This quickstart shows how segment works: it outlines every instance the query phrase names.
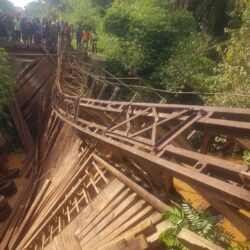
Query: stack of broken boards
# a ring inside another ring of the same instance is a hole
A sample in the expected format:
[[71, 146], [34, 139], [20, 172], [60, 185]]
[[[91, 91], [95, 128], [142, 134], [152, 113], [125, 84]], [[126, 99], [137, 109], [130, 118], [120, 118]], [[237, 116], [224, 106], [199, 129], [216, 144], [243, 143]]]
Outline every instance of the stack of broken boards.
[[17, 74], [16, 83], [15, 95], [9, 108], [18, 133], [20, 138], [21, 143], [26, 154], [26, 158], [23, 162], [21, 171], [20, 178], [15, 181], [18, 191], [16, 195], [9, 202], [12, 209], [12, 213], [5, 222], [0, 223], [0, 249], [16, 249], [10, 247], [10, 244], [18, 233], [20, 227], [24, 219], [27, 218], [27, 211], [32, 208], [32, 205], [36, 197], [39, 186], [38, 177], [38, 172], [42, 172], [37, 167], [42, 164], [38, 162], [40, 156], [46, 156], [42, 150], [47, 138], [43, 137], [43, 141], [38, 141], [38, 139], [46, 128], [47, 124], [46, 121], [50, 115], [50, 94], [54, 82], [56, 65], [48, 56], [44, 56], [41, 60], [29, 63]]
[[[46, 163], [47, 178], [43, 178], [31, 203], [27, 204], [21, 210], [27, 212], [18, 216], [20, 212], [18, 208], [16, 224], [13, 223], [0, 246], [11, 249], [80, 249], [160, 249], [164, 246], [159, 240], [160, 233], [172, 225], [163, 220], [161, 213], [170, 208], [117, 170], [94, 153], [94, 146], [88, 145], [82, 149], [80, 140], [68, 125], [63, 125]], [[188, 246], [192, 249], [222, 249], [210, 242], [201, 238], [188, 230], [183, 229], [178, 237]], [[58, 143], [68, 137], [67, 147], [61, 148], [61, 154], [55, 153]], [[81, 196], [80, 190], [85, 190], [87, 194]], [[56, 163], [58, 164], [57, 168], [51, 168]]]

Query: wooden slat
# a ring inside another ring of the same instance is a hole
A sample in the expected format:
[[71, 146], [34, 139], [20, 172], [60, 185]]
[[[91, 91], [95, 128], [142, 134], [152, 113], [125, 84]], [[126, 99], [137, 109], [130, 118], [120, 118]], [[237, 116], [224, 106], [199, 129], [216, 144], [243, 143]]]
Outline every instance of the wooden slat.
[[[137, 184], [135, 183], [123, 174], [117, 170], [98, 156], [94, 154], [93, 158], [101, 165], [111, 172], [112, 174], [123, 182], [141, 197], [160, 212], [164, 212], [170, 209], [170, 207], [165, 204], [154, 196], [142, 188]], [[206, 249], [214, 250], [217, 249], [223, 249], [208, 240], [207, 240], [186, 229], [182, 229], [181, 233], [181, 237], [188, 242], [189, 242], [192, 237], [196, 240], [195, 244], [199, 246], [202, 245]], [[168, 227], [169, 226], [173, 225], [171, 223], [167, 223]], [[178, 237], [179, 239], [179, 234]]]
[[103, 222], [102, 221], [106, 218], [117, 208], [120, 203], [128, 197], [131, 193], [129, 190], [125, 189], [124, 191], [117, 196], [113, 198], [107, 206], [101, 211], [100, 211], [98, 215], [96, 215], [92, 213], [89, 215], [89, 219], [85, 222], [83, 227], [81, 227], [78, 229], [76, 234], [79, 241], [83, 239], [86, 237], [95, 230], [95, 226], [96, 226]]
[[81, 245], [83, 245], [90, 242], [90, 240], [94, 238], [99, 234], [99, 235], [103, 233], [104, 230], [114, 222], [117, 218], [120, 215], [128, 209], [130, 208], [133, 203], [138, 201], [138, 200], [135, 194], [133, 192], [132, 194], [121, 202], [120, 203], [120, 204], [107, 214], [107, 216], [97, 224], [93, 224], [92, 230], [85, 235], [85, 237], [81, 238]]
[[[126, 221], [130, 219], [142, 210], [146, 205], [145, 201], [141, 200], [137, 202], [128, 209], [126, 207], [120, 211], [119, 215], [117, 218], [115, 217], [110, 221], [106, 224], [105, 221], [104, 219], [103, 224], [105, 224], [105, 227], [100, 227], [103, 229], [99, 230], [100, 228], [98, 224], [95, 228], [95, 234], [96, 234], [92, 239], [88, 238], [88, 241], [82, 241], [80, 242], [81, 246], [83, 246], [89, 249], [94, 248], [96, 244], [96, 242], [98, 242], [102, 240], [108, 235], [116, 229], [123, 225]], [[129, 198], [125, 199], [128, 200], [128, 199]]]
[[148, 192], [133, 181], [131, 180], [119, 171], [106, 162], [101, 158], [95, 154], [94, 153], [93, 157], [100, 165], [104, 167], [109, 171], [117, 178], [125, 184], [135, 192], [146, 201], [160, 212], [164, 212], [170, 209], [170, 207], [164, 203], [162, 202], [153, 195]]
[[30, 224], [30, 220], [35, 210], [39, 205], [39, 203], [44, 195], [48, 189], [48, 188], [51, 183], [52, 182], [48, 179], [47, 179], [44, 184], [42, 188], [36, 197], [24, 219], [21, 224], [13, 235], [11, 240], [9, 244], [9, 248], [12, 249], [14, 249], [19, 240], [23, 235], [28, 228], [25, 228], [29, 222]]
[[97, 242], [95, 246], [97, 248], [98, 248], [104, 245], [109, 245], [109, 242], [112, 242], [117, 241], [117, 238], [120, 239], [131, 230], [133, 225], [138, 224], [139, 224], [145, 220], [146, 218], [150, 218], [154, 212], [151, 206], [146, 206], [143, 210], [138, 213], [126, 222], [111, 233], [105, 238], [100, 242]]
[[106, 250], [139, 250], [148, 249], [149, 246], [145, 238], [141, 233], [139, 236], [135, 237], [135, 238], [128, 241], [124, 240], [120, 240], [120, 241], [109, 245], [105, 247], [99, 249]]
[[227, 205], [221, 201], [217, 199], [211, 194], [197, 187], [196, 186], [196, 190], [200, 193], [202, 194], [203, 198], [215, 208], [219, 213], [227, 218], [247, 239], [250, 239], [250, 226], [249, 222], [242, 218], [237, 212], [232, 209]]

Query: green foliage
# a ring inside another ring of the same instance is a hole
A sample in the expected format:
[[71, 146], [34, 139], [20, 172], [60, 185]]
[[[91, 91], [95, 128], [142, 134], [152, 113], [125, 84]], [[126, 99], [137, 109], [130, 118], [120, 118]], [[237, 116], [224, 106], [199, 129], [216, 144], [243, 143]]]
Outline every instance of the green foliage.
[[33, 1], [28, 4], [25, 8], [24, 14], [30, 18], [36, 18], [34, 17], [44, 18], [44, 17], [52, 19], [56, 19], [57, 17], [57, 9], [59, 5], [60, 1], [61, 0], [36, 0], [38, 1]]
[[227, 14], [226, 10], [227, 10], [229, 4], [231, 4], [231, 0], [221, 0], [217, 1], [211, 0], [189, 0], [190, 4], [189, 3], [189, 8], [192, 12], [194, 16], [199, 24], [199, 28], [203, 31], [210, 35], [217, 38], [223, 36], [224, 32], [224, 28], [226, 24], [227, 20]]
[[247, 164], [249, 164], [250, 162], [250, 152], [248, 151], [244, 151], [243, 158], [244, 162]]
[[107, 11], [107, 12], [103, 19], [103, 28], [105, 33], [109, 33], [111, 35], [116, 36], [120, 38], [124, 38], [127, 36], [129, 29], [129, 21], [130, 23], [128, 9], [126, 9], [126, 7], [125, 3], [123, 3], [119, 4], [113, 5], [113, 7]]
[[216, 136], [212, 142], [212, 147], [215, 151], [219, 151], [223, 149], [228, 144], [229, 138], [227, 136], [223, 135], [219, 136]]
[[4, 112], [5, 107], [9, 104], [9, 103], [12, 97], [13, 92], [14, 80], [12, 76], [13, 73], [10, 66], [6, 52], [2, 49], [0, 47], [0, 117]]
[[98, 9], [94, 7], [91, 0], [74, 0], [73, 2], [70, 0], [60, 0], [58, 4], [57, 5], [57, 9], [56, 13], [58, 17], [58, 18], [73, 24], [81, 24], [86, 28], [91, 29], [95, 29], [95, 28], [99, 22], [100, 18], [98, 11]]
[[168, 61], [164, 66], [160, 68], [159, 72], [155, 72], [161, 76], [161, 86], [171, 91], [186, 91], [209, 92], [216, 92], [216, 85], [214, 84], [213, 77], [214, 73], [213, 70], [215, 66], [216, 68], [216, 63], [209, 58], [203, 55], [201, 49], [205, 42], [202, 37], [197, 34], [195, 34], [183, 39], [176, 47], [174, 53]]
[[[222, 52], [223, 59], [219, 66], [216, 70], [218, 74], [217, 73], [216, 83], [219, 87], [219, 91], [226, 94], [221, 96], [216, 96], [211, 100], [214, 104], [218, 104], [226, 106], [250, 107], [250, 66], [249, 62], [250, 48], [250, 39], [249, 35], [250, 29], [250, 9], [248, 4], [245, 9], [243, 16], [243, 24], [240, 29], [228, 30], [227, 31], [231, 38], [230, 39], [228, 45]], [[239, 95], [231, 95], [236, 92]]]
[[115, 1], [107, 11], [99, 26], [99, 50], [106, 56], [109, 68], [113, 73], [135, 75], [139, 76], [155, 87], [172, 91], [184, 91], [215, 92], [217, 88], [213, 81], [215, 62], [202, 52], [202, 48], [206, 47], [210, 40], [208, 36], [197, 33], [197, 24], [191, 13], [185, 10], [171, 9], [166, 1], [146, 0], [132, 0], [130, 1]]
[[208, 213], [202, 213], [193, 208], [191, 204], [187, 202], [181, 203], [181, 208], [174, 207], [169, 211], [164, 214], [163, 217], [174, 224], [174, 226], [166, 230], [160, 235], [160, 239], [169, 247], [173, 247], [176, 249], [188, 249], [180, 243], [177, 237], [182, 228], [186, 228], [209, 240], [213, 241], [216, 244], [221, 246], [225, 248], [231, 248], [231, 241], [234, 237], [234, 235], [227, 231], [222, 227], [216, 225], [218, 221], [218, 217], [212, 216]]
[[47, 2], [41, 1], [32, 1], [25, 7], [25, 11], [24, 12], [25, 16], [29, 17], [30, 18], [40, 18], [49, 17], [51, 13], [51, 9], [49, 7], [46, 3]]
[[0, 13], [10, 12], [14, 10], [14, 8], [13, 3], [9, 2], [11, 1], [5, 0], [0, 0]]
[[0, 131], [4, 136], [7, 142], [6, 149], [7, 151], [11, 151], [14, 147], [19, 147], [19, 144], [17, 140], [18, 136], [12, 123], [10, 113], [9, 115], [8, 109], [8, 105], [12, 99], [13, 94], [14, 82], [13, 73], [12, 69], [8, 60], [7, 53], [3, 50], [5, 49], [0, 48]]
[[160, 241], [161, 239], [167, 247], [170, 247], [176, 249], [185, 250], [189, 250], [189, 248], [185, 247], [177, 238], [178, 235], [181, 229], [178, 227], [172, 227], [168, 229], [161, 233], [160, 237]]

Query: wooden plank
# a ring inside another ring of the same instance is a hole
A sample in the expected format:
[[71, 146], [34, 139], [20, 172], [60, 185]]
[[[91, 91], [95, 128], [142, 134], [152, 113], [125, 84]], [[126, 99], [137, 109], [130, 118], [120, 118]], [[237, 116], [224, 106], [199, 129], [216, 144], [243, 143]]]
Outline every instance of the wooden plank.
[[[62, 197], [71, 187], [71, 183], [75, 181], [80, 173], [83, 167], [90, 163], [91, 161], [91, 155], [86, 161], [84, 165], [79, 168], [79, 164], [76, 164], [69, 173], [67, 177], [62, 179], [58, 185], [55, 182], [55, 187], [52, 191], [48, 197], [45, 197], [45, 200], [41, 203], [39, 208], [37, 208], [37, 212], [35, 213], [39, 214], [39, 220], [36, 220], [36, 223], [34, 223], [20, 243], [18, 247], [18, 250], [20, 246], [21, 250], [26, 241], [30, 241], [35, 238], [34, 232], [36, 231], [36, 236], [38, 233], [38, 231], [41, 231], [41, 226], [40, 228], [38, 227], [42, 225], [43, 222], [50, 213], [51, 210], [58, 206], [58, 201], [59, 197]], [[59, 196], [55, 195], [58, 194]], [[81, 161], [81, 159], [78, 160]], [[45, 206], [43, 205], [46, 204]], [[38, 229], [37, 231], [35, 230]]]
[[[97, 224], [94, 224], [91, 231], [80, 240], [81, 244], [82, 245], [86, 244], [90, 242], [90, 240], [95, 239], [95, 237], [102, 235], [104, 231], [105, 230], [111, 226], [114, 222], [114, 221], [117, 222], [117, 219], [122, 213], [124, 217], [124, 215], [125, 211], [129, 211], [133, 213], [130, 208], [133, 203], [138, 201], [138, 196], [137, 198], [136, 194], [132, 193], [124, 200], [112, 211], [101, 221]], [[114, 230], [118, 225], [116, 222], [114, 225]], [[140, 203], [139, 206], [141, 209], [141, 205], [144, 205]]]
[[61, 234], [62, 239], [65, 247], [65, 250], [81, 250], [81, 249], [80, 245], [78, 241], [71, 230], [64, 230]]
[[212, 166], [212, 170], [223, 171], [223, 173], [227, 172], [227, 176], [228, 175], [235, 179], [234, 180], [239, 182], [241, 180], [239, 174], [240, 172], [245, 170], [247, 168], [243, 165], [242, 165], [234, 163], [208, 155], [204, 155], [188, 150], [171, 145], [168, 145], [165, 149], [165, 151], [177, 157], [185, 158], [193, 162], [197, 161], [202, 163], [205, 162], [211, 166]]
[[237, 141], [244, 149], [249, 150], [250, 150], [250, 138], [236, 138]]
[[[216, 245], [213, 242], [203, 238], [187, 229], [183, 228], [177, 237], [183, 244], [193, 250], [203, 250], [207, 249], [212, 250], [224, 250], [224, 248]], [[173, 226], [170, 222], [166, 221], [162, 221], [156, 225], [156, 232], [146, 237], [147, 242], [151, 245], [157, 246], [157, 241], [159, 246], [159, 237], [162, 232], [167, 229]]]
[[[52, 242], [54, 242], [55, 247], [56, 245], [57, 250], [67, 250], [67, 248], [66, 248], [62, 237], [60, 233], [58, 236], [57, 234], [56, 238], [55, 236]], [[47, 247], [44, 249], [47, 250]]]
[[111, 245], [105, 246], [101, 249], [106, 250], [123, 250], [127, 247], [126, 240], [123, 239], [117, 242], [109, 244]]
[[[135, 192], [151, 205], [161, 212], [165, 212], [165, 211], [169, 210], [169, 207], [159, 200], [156, 202], [154, 201], [158, 199], [152, 195], [135, 183], [131, 183], [132, 181], [127, 177], [114, 168], [109, 164], [99, 157], [93, 154], [93, 158], [103, 166], [109, 170], [112, 174], [118, 178], [119, 176], [121, 181], [122, 179], [126, 185], [127, 185]], [[223, 249], [219, 247], [213, 243], [201, 237], [190, 231], [185, 229], [185, 231], [183, 228], [182, 232], [181, 237], [188, 242], [193, 239], [195, 239], [195, 241], [196, 245], [200, 245], [204, 246], [204, 249], [208, 249], [212, 250], [219, 249]], [[166, 222], [167, 227], [172, 226], [172, 224], [168, 222]], [[159, 238], [159, 233], [157, 237]]]
[[128, 220], [129, 220], [145, 207], [146, 203], [142, 200], [140, 200], [128, 209], [126, 208], [121, 211], [123, 213], [119, 213], [119, 216], [113, 218], [109, 223], [104, 226], [106, 227], [100, 227], [103, 229], [99, 230], [100, 229], [99, 224], [95, 229], [96, 231], [94, 236], [92, 238], [88, 237], [88, 241], [86, 243], [86, 240], [82, 241], [82, 239], [80, 242], [81, 246], [87, 247], [90, 249], [96, 246], [96, 242], [102, 241], [105, 237], [111, 233], [117, 228], [118, 228], [122, 225]]
[[148, 249], [149, 246], [143, 234], [141, 234], [139, 235], [133, 239], [130, 240], [126, 242], [127, 244], [127, 246], [125, 250], [141, 250]]
[[124, 240], [125, 239], [121, 240], [120, 241], [102, 248], [99, 249], [106, 250], [141, 250], [148, 249], [149, 246], [144, 236], [145, 235], [140, 234], [139, 236], [135, 237], [135, 238], [128, 241]]
[[[142, 233], [145, 230], [151, 227], [153, 227], [153, 224], [151, 220], [149, 219], [147, 219], [137, 225], [135, 227], [131, 229], [127, 232], [119, 236], [118, 238], [111, 242], [105, 245], [104, 244], [104, 249], [107, 249], [107, 247], [111, 246], [115, 243], [122, 241], [120, 240], [124, 240], [128, 241], [132, 239], [137, 235]], [[98, 249], [103, 249], [103, 247], [99, 247]]]
[[250, 224], [244, 219], [235, 211], [233, 210], [227, 205], [218, 199], [217, 199], [211, 194], [197, 187], [195, 189], [202, 195], [204, 199], [214, 207], [217, 211], [228, 219], [247, 239], [250, 239]]
[[101, 223], [103, 219], [105, 219], [113, 210], [125, 199], [131, 194], [130, 190], [126, 189], [124, 191], [117, 196], [113, 198], [110, 202], [103, 210], [98, 213], [100, 214], [93, 213], [95, 210], [91, 213], [89, 214], [89, 218], [84, 223], [84, 225], [77, 230], [79, 232], [77, 235], [78, 240], [81, 240], [93, 230], [95, 229], [95, 226]]
[[79, 227], [85, 223], [86, 223], [86, 220], [90, 218], [91, 212], [95, 216], [99, 214], [99, 211], [102, 211], [103, 207], [106, 207], [108, 203], [109, 204], [113, 197], [115, 197], [125, 190], [125, 186], [120, 182], [116, 179], [115, 179], [103, 189], [102, 194], [98, 196], [94, 199], [92, 203], [83, 209], [80, 214], [78, 214], [76, 218], [62, 230], [61, 235], [64, 241], [64, 247], [66, 247], [66, 249], [70, 249], [70, 243], [73, 242], [71, 245], [75, 245], [74, 246], [76, 250], [77, 248], [77, 238], [73, 235], [72, 235]]
[[91, 226], [92, 221], [101, 219], [101, 216], [105, 216], [105, 209], [112, 204], [112, 201], [118, 200], [119, 201], [118, 197], [127, 190], [126, 191], [125, 195], [127, 195], [128, 191], [125, 187], [125, 185], [116, 179], [114, 179], [107, 187], [103, 189], [101, 195], [97, 196], [87, 207], [83, 209], [76, 219], [77, 219], [79, 225], [83, 225], [78, 227], [78, 228], [75, 232], [76, 237], [80, 237], [84, 235], [83, 229], [84, 230], [89, 230], [89, 226]]
[[26, 74], [24, 75], [18, 79], [16, 85], [17, 83], [17, 91], [22, 88], [22, 86], [28, 82], [29, 78], [33, 76], [37, 71], [39, 71], [40, 68], [44, 63], [46, 59], [47, 58], [42, 58], [42, 59], [30, 68], [29, 67], [28, 72], [24, 73]]
[[[45, 249], [48, 250], [61, 250], [59, 249], [58, 249], [55, 243], [55, 241], [50, 242], [48, 245], [47, 245]], [[35, 246], [33, 249], [36, 250]]]
[[110, 242], [112, 242], [117, 239], [116, 238], [117, 236], [120, 240], [121, 236], [119, 235], [123, 235], [129, 231], [135, 223], [140, 224], [140, 222], [141, 222], [147, 218], [149, 218], [154, 212], [152, 207], [151, 206], [147, 206], [141, 211], [126, 222], [121, 226], [115, 230], [105, 238], [104, 239], [103, 241], [99, 242], [97, 242], [96, 246], [105, 245], [109, 243]]
[[158, 199], [153, 195], [148, 192], [133, 181], [131, 180], [122, 173], [121, 172], [117, 170], [101, 158], [95, 154], [94, 153], [93, 157], [100, 165], [104, 167], [114, 175], [114, 176], [125, 184], [141, 197], [160, 212], [164, 212], [170, 209], [170, 207]]
[[34, 145], [33, 139], [31, 135], [25, 120], [22, 114], [18, 103], [15, 97], [14, 100], [10, 106], [9, 108], [10, 110], [11, 116], [12, 116], [16, 127], [18, 132], [23, 146], [26, 152], [30, 152], [33, 149]]
[[41, 200], [41, 199], [44, 195], [48, 189], [51, 183], [52, 182], [48, 179], [47, 178], [43, 186], [39, 192], [27, 213], [24, 219], [21, 224], [18, 228], [14, 233], [9, 244], [9, 248], [12, 249], [14, 249], [18, 243], [18, 239], [19, 241], [20, 239], [28, 228], [24, 228], [27, 227], [28, 223], [30, 223], [30, 219], [31, 219], [36, 208], [38, 207]]
[[7, 220], [3, 225], [1, 229], [1, 238], [0, 249], [5, 249], [8, 245], [8, 244], [17, 225], [23, 217], [28, 205], [30, 204], [31, 197], [34, 191], [34, 187], [32, 185], [31, 181], [26, 183], [28, 184], [27, 185], [24, 190], [22, 196], [21, 194], [20, 198], [16, 204], [15, 208], [12, 211], [12, 213]]

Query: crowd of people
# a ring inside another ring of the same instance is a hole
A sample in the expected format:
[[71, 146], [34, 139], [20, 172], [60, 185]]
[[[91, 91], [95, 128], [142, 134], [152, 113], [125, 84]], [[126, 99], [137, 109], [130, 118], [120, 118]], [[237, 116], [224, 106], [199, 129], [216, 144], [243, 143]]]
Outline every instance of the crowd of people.
[[70, 25], [68, 22], [51, 20], [45, 18], [41, 20], [39, 18], [29, 19], [26, 17], [16, 16], [12, 16], [8, 14], [0, 14], [0, 23], [1, 27], [0, 32], [0, 36], [5, 36], [11, 42], [16, 46], [23, 46], [37, 49], [42, 47], [43, 45], [52, 50], [56, 50], [57, 42], [66, 42], [70, 43], [74, 37], [76, 40], [77, 49], [83, 49], [87, 52], [90, 44], [91, 46], [92, 53], [97, 53], [97, 44], [96, 37], [93, 31], [91, 32], [86, 28], [82, 25]]

